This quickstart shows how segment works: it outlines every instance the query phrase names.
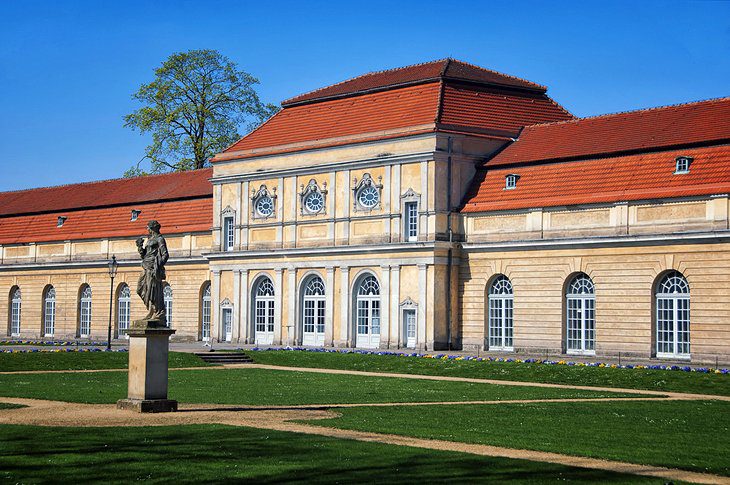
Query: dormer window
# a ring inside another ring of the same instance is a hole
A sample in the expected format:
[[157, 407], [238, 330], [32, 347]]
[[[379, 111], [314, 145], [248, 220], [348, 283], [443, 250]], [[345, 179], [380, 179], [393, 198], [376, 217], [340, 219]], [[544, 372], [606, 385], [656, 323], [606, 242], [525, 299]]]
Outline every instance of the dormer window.
[[519, 179], [519, 175], [515, 174], [510, 174], [506, 176], [505, 181], [505, 190], [511, 190], [516, 188], [516, 184], [518, 179]]
[[676, 160], [675, 174], [684, 174], [689, 173], [689, 167], [693, 160], [693, 158], [685, 156], [678, 156]]
[[141, 214], [141, 210], [137, 210], [133, 209], [131, 211], [131, 217], [130, 221], [133, 222], [137, 220], [139, 215]]
[[66, 216], [58, 216], [57, 221], [57, 227], [62, 227], [64, 223], [67, 218]]

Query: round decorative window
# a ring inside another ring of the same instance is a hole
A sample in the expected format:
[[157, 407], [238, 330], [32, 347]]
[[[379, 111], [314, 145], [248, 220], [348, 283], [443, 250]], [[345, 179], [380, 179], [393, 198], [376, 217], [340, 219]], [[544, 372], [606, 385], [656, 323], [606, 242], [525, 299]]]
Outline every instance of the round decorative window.
[[272, 198], [268, 196], [262, 196], [256, 201], [256, 205], [255, 207], [258, 214], [263, 217], [267, 217], [271, 215], [274, 209], [273, 202]]
[[324, 198], [321, 192], [312, 192], [305, 197], [304, 202], [305, 209], [310, 213], [319, 213], [323, 209], [324, 205]]
[[358, 200], [361, 206], [369, 209], [374, 207], [378, 204], [379, 200], [379, 193], [378, 189], [372, 186], [366, 186], [359, 191], [358, 196]]

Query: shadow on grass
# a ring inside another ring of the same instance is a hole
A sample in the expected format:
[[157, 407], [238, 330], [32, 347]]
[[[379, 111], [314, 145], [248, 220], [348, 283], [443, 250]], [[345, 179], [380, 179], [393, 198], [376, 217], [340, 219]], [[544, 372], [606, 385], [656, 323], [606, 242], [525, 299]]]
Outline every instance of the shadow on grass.
[[173, 481], [218, 483], [245, 479], [260, 483], [360, 483], [371, 482], [410, 483], [418, 481], [458, 482], [543, 483], [559, 480], [579, 482], [628, 483], [661, 483], [661, 480], [529, 461], [479, 457], [465, 454], [360, 442], [274, 431], [216, 425], [137, 428], [48, 428], [24, 426], [0, 426], [0, 477], [6, 481], [23, 482], [53, 481], [58, 482], [102, 482], [115, 483], [142, 480], [157, 483]]

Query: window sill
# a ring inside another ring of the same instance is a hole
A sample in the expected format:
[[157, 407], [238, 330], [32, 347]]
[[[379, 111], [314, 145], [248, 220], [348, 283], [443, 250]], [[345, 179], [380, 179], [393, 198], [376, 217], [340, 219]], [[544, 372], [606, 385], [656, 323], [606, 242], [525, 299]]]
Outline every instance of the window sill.
[[657, 353], [656, 356], [657, 359], [661, 359], [680, 360], [690, 361], [691, 359], [691, 354], [675, 354], [661, 353]]

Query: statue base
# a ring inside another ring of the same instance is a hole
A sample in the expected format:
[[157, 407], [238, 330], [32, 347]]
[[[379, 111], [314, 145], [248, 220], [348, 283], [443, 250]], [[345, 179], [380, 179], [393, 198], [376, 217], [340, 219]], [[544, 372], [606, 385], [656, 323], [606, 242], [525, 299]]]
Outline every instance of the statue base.
[[154, 413], [173, 412], [178, 410], [178, 402], [174, 400], [163, 399], [151, 400], [127, 399], [122, 399], [117, 401], [117, 409], [128, 410], [140, 413]]
[[164, 322], [157, 320], [136, 320], [128, 332], [129, 340], [129, 359], [128, 398], [117, 402], [117, 407], [121, 409], [128, 409], [140, 412], [165, 412], [177, 410], [177, 401], [167, 400], [168, 382], [168, 365], [169, 337], [176, 332], [164, 326]]

